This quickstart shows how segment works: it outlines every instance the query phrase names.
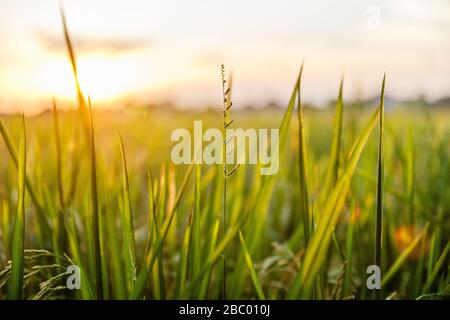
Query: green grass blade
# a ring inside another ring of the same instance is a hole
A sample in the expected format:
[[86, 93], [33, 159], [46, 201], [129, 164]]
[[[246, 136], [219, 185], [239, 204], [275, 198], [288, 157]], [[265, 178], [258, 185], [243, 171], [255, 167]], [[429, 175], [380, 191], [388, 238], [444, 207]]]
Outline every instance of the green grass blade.
[[429, 277], [428, 278], [423, 290], [423, 293], [428, 293], [436, 278], [436, 277], [443, 266], [450, 250], [450, 241], [448, 241], [446, 246], [439, 258]]
[[[249, 199], [243, 214], [239, 216], [238, 224], [242, 224], [247, 221], [255, 219], [255, 223], [253, 225], [254, 231], [249, 234], [247, 240], [248, 251], [252, 254], [257, 244], [264, 226], [264, 216], [267, 212], [273, 191], [276, 175], [266, 175], [261, 177], [261, 182], [255, 192]], [[302, 75], [301, 68], [297, 78], [286, 110], [279, 127], [279, 140], [274, 143], [279, 145], [274, 147], [279, 149], [279, 159], [284, 154], [288, 140], [291, 119], [295, 104], [300, 81]], [[246, 275], [245, 268], [245, 260], [243, 254], [240, 253], [231, 283], [230, 297], [238, 297], [242, 289], [241, 284]], [[256, 214], [259, 217], [255, 218]]]
[[[36, 209], [38, 220], [39, 218], [39, 225], [42, 229], [43, 235], [51, 235], [51, 230], [50, 225], [46, 217], [42, 206], [39, 200], [27, 174], [25, 177], [25, 184], [31, 199]], [[17, 151], [8, 132], [5, 127], [3, 122], [0, 118], [0, 132], [11, 157], [16, 168], [18, 168], [18, 156]]]
[[340, 162], [341, 147], [342, 143], [343, 113], [343, 78], [340, 83], [338, 97], [336, 103], [336, 108], [334, 120], [334, 125], [332, 141], [329, 160], [327, 168], [325, 184], [325, 191], [324, 195], [328, 194], [333, 187], [337, 181], [338, 177]]
[[122, 136], [119, 134], [120, 145], [120, 149], [122, 161], [123, 177], [123, 206], [124, 208], [122, 216], [124, 225], [124, 236], [123, 234], [124, 242], [124, 250], [126, 271], [127, 277], [127, 281], [128, 289], [131, 290], [136, 280], [136, 262], [134, 228], [133, 219], [130, 196], [127, 163]]
[[[55, 251], [58, 257], [63, 253], [66, 247], [66, 237], [64, 217], [65, 206], [64, 191], [62, 177], [62, 156], [61, 141], [60, 132], [59, 117], [55, 99], [53, 99], [53, 115], [54, 129], [55, 145], [56, 153], [55, 151], [56, 161], [56, 172], [57, 178], [58, 192], [59, 204], [60, 208], [57, 212], [56, 225], [56, 230], [54, 231], [55, 237]], [[56, 259], [59, 261], [60, 259]]]
[[78, 72], [75, 53], [68, 29], [66, 18], [62, 5], [60, 5], [60, 13], [63, 29], [64, 34], [64, 38], [68, 53], [71, 65], [75, 83], [78, 102], [78, 108], [79, 112], [85, 132], [88, 137], [89, 134], [89, 123], [88, 112], [87, 108], [86, 101], [82, 92], [81, 89], [78, 77]]
[[[111, 292], [114, 294], [114, 298], [123, 300], [127, 298], [125, 274], [123, 267], [123, 263], [120, 239], [120, 233], [117, 225], [116, 224], [116, 211], [111, 200], [111, 194], [109, 190], [107, 190], [104, 197], [105, 201], [105, 210], [104, 221], [106, 229], [106, 239], [109, 241], [107, 246], [110, 256], [108, 257], [110, 261], [110, 273], [112, 274], [114, 285]], [[105, 179], [106, 175], [104, 172], [101, 176]], [[105, 181], [104, 185], [107, 185]]]
[[[283, 151], [288, 140], [290, 123], [291, 121], [293, 110], [295, 106], [296, 96], [297, 98], [299, 87], [300, 89], [300, 84], [302, 76], [304, 64], [302, 64], [299, 71], [294, 88], [292, 93], [286, 110], [283, 116], [279, 129], [280, 134], [279, 135], [279, 144], [280, 156]], [[274, 177], [272, 176], [265, 176], [268, 177]]]
[[201, 267], [201, 255], [200, 240], [201, 234], [200, 223], [201, 219], [200, 215], [201, 211], [200, 202], [200, 192], [201, 170], [201, 165], [196, 165], [195, 183], [194, 202], [193, 226], [192, 241], [192, 272], [193, 276], [197, 275], [200, 271]]
[[56, 165], [57, 175], [58, 189], [58, 193], [60, 204], [61, 209], [64, 210], [65, 205], [64, 196], [64, 191], [62, 179], [62, 153], [61, 144], [60, 131], [58, 111], [56, 105], [55, 99], [53, 99], [53, 111], [54, 133], [55, 138], [56, 156]]
[[[374, 264], [381, 269], [382, 239], [383, 212], [384, 174], [384, 158], [383, 143], [384, 121], [384, 101], [385, 79], [385, 75], [384, 75], [382, 84], [380, 105], [379, 128], [378, 162], [377, 192], [376, 209], [376, 222], [375, 237]], [[374, 290], [374, 294], [377, 299], [381, 299], [381, 290]]]
[[198, 286], [201, 282], [204, 274], [208, 271], [211, 266], [215, 264], [229, 244], [233, 239], [238, 231], [238, 229], [236, 225], [230, 227], [227, 231], [225, 235], [203, 265], [201, 270], [199, 274], [195, 277], [182, 295], [183, 299], [191, 293], [189, 292], [195, 292]]
[[306, 160], [306, 150], [304, 133], [303, 114], [303, 107], [301, 99], [301, 78], [304, 65], [302, 64], [299, 75], [299, 79], [297, 82], [297, 101], [298, 105], [297, 110], [298, 126], [299, 154], [298, 159], [299, 177], [300, 211], [303, 223], [303, 229], [300, 225], [294, 233], [289, 242], [290, 249], [295, 249], [298, 245], [301, 234], [303, 231], [305, 247], [309, 241], [310, 237], [311, 228], [308, 190]]
[[75, 264], [80, 268], [81, 284], [80, 292], [82, 298], [86, 300], [90, 300], [95, 299], [95, 294], [91, 284], [87, 270], [82, 260], [81, 244], [78, 238], [76, 227], [75, 218], [72, 213], [65, 216], [65, 222], [67, 233], [68, 245]]
[[[11, 239], [10, 224], [11, 216], [9, 206], [9, 202], [3, 199], [2, 204], [1, 211], [2, 213], [0, 221], [1, 229], [1, 236], [4, 248], [10, 248], [11, 244]], [[5, 251], [6, 255], [6, 259], [10, 259], [10, 253]]]
[[[156, 222], [156, 208], [155, 189], [153, 183], [153, 176], [152, 171], [150, 165], [147, 169], [147, 179], [148, 191], [149, 213], [149, 225], [147, 239], [145, 252], [144, 257], [148, 255], [151, 249], [153, 240], [153, 233], [154, 225]], [[144, 259], [141, 266], [143, 269], [145, 260]]]
[[258, 299], [261, 300], [265, 300], [265, 296], [261, 286], [253, 264], [252, 259], [247, 249], [244, 238], [243, 238], [241, 230], [239, 230], [239, 237], [244, 253], [245, 259], [249, 273], [251, 277], [253, 285], [257, 294]]
[[[161, 171], [160, 184], [160, 188], [161, 190], [158, 205], [159, 209], [155, 218], [154, 228], [155, 234], [155, 243], [161, 240], [161, 230], [167, 208], [171, 205], [171, 194], [170, 196], [171, 183], [175, 183], [170, 180], [168, 167], [165, 163]], [[152, 271], [153, 275], [153, 297], [156, 299], [165, 299], [166, 292], [165, 287], [165, 281], [163, 265], [163, 247], [160, 248], [162, 249], [158, 251], [157, 259]], [[175, 238], [175, 227], [176, 221], [174, 217], [174, 221], [168, 229], [166, 239], [167, 243], [171, 243]]]
[[184, 194], [191, 174], [195, 166], [191, 163], [180, 188], [178, 192], [173, 206], [170, 210], [169, 214], [162, 228], [161, 233], [161, 237], [155, 244], [153, 249], [145, 258], [145, 265], [141, 271], [138, 274], [137, 280], [129, 299], [134, 300], [142, 298], [146, 283], [156, 258], [161, 250], [162, 246], [174, 217], [174, 215], [182, 197]]
[[177, 292], [176, 297], [180, 297], [182, 292], [185, 290], [187, 281], [188, 273], [188, 264], [191, 244], [191, 240], [192, 218], [192, 214], [189, 214], [188, 220], [184, 234], [182, 248], [180, 254], [180, 264], [179, 273], [177, 279]]
[[352, 271], [353, 255], [353, 242], [354, 234], [355, 212], [354, 208], [351, 213], [347, 229], [345, 250], [346, 254], [345, 269], [341, 298], [345, 298], [350, 294], [351, 290]]
[[[218, 239], [220, 224], [220, 219], [217, 219], [215, 224], [213, 226], [211, 236], [211, 241], [209, 241], [207, 245], [207, 249], [205, 250], [206, 254], [206, 256], [211, 256], [216, 245], [217, 239]], [[207, 269], [201, 283], [198, 295], [198, 299], [205, 299], [210, 281], [213, 268], [211, 267]]]
[[96, 289], [97, 299], [103, 299], [102, 284], [101, 252], [100, 245], [99, 206], [98, 194], [97, 177], [96, 159], [95, 144], [93, 120], [91, 104], [89, 100], [89, 106], [90, 128], [89, 132], [90, 136], [90, 164], [91, 186], [91, 227], [93, 235], [93, 245], [94, 269]]
[[406, 260], [416, 247], [426, 233], [428, 228], [428, 223], [426, 226], [414, 239], [395, 261], [386, 273], [385, 273], [381, 283], [382, 287], [383, 287], [388, 284], [395, 274], [405, 262]]
[[300, 271], [295, 278], [288, 295], [288, 299], [295, 299], [301, 294], [304, 299], [311, 295], [312, 286], [316, 278], [318, 272], [325, 258], [326, 254], [332, 235], [335, 226], [349, 190], [351, 179], [355, 171], [358, 161], [370, 135], [376, 123], [380, 110], [378, 107], [370, 118], [354, 145], [350, 154], [347, 166], [344, 170], [338, 182], [326, 202], [322, 213], [317, 224], [317, 227], [306, 250]]
[[24, 264], [25, 216], [25, 187], [26, 165], [26, 138], [24, 117], [22, 114], [21, 123], [21, 128], [19, 145], [18, 166], [18, 199], [17, 212], [14, 226], [12, 244], [12, 251], [11, 255], [12, 259], [11, 276], [8, 285], [8, 299], [13, 300], [17, 300], [22, 299], [23, 289]]

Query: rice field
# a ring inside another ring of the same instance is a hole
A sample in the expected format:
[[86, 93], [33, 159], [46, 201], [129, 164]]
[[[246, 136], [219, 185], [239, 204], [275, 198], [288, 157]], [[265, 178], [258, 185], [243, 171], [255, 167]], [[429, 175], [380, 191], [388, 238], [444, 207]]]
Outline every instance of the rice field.
[[[78, 104], [70, 111], [62, 111], [55, 100], [50, 111], [36, 117], [0, 116], [0, 299], [444, 299], [450, 297], [450, 114], [446, 109], [432, 110], [426, 107], [389, 109], [384, 107], [384, 90], [389, 87], [389, 75], [381, 79], [378, 105], [364, 108], [346, 105], [344, 79], [341, 83], [334, 108], [320, 110], [305, 108], [302, 103], [302, 66], [297, 79], [293, 79], [291, 100], [284, 109], [248, 111], [231, 108], [231, 81], [224, 80], [224, 105], [212, 111], [195, 112], [138, 108], [128, 108], [114, 111], [98, 110], [77, 85]], [[202, 164], [176, 165], [171, 161], [171, 132], [178, 127], [192, 130], [193, 120], [202, 120], [207, 127], [225, 129], [229, 121], [241, 128], [279, 128], [280, 165], [278, 174], [265, 176], [259, 174], [260, 164], [235, 167]], [[368, 289], [368, 268], [377, 264], [381, 271], [381, 289]], [[69, 58], [76, 79], [76, 56], [64, 23]], [[71, 265], [80, 271], [79, 286], [70, 288]], [[222, 86], [218, 65], [218, 89]]]

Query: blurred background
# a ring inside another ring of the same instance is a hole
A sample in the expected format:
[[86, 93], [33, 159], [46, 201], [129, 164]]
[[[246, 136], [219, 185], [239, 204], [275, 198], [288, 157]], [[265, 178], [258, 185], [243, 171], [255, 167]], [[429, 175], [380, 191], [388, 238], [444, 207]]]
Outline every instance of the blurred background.
[[[305, 59], [306, 65], [302, 87], [305, 102], [322, 108], [335, 98], [341, 76], [345, 75], [345, 100], [369, 100], [377, 95], [383, 71], [388, 73], [387, 102], [420, 101], [435, 105], [447, 104], [450, 91], [450, 2], [443, 0], [417, 0], [281, 1], [251, 0], [208, 1], [80, 0], [62, 0], [77, 56], [80, 82], [83, 91], [94, 99], [97, 107], [117, 107], [125, 104], [148, 105], [170, 105], [179, 108], [200, 108], [220, 106], [221, 99], [220, 64], [224, 64], [234, 73], [234, 101], [237, 108], [285, 105], [300, 64]], [[35, 113], [50, 107], [50, 97], [55, 96], [59, 101], [74, 102], [75, 94], [73, 79], [65, 45], [57, 0], [0, 0], [0, 113], [20, 112]]]

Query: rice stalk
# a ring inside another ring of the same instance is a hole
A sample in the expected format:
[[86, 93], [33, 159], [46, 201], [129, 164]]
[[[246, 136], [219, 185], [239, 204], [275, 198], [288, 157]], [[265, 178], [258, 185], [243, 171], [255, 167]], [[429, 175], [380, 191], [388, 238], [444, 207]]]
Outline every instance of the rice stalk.
[[182, 246], [180, 254], [179, 272], [177, 276], [177, 288], [176, 297], [179, 298], [181, 294], [185, 290], [188, 276], [188, 265], [191, 243], [192, 217], [192, 213], [188, 215], [188, 219], [184, 234]]
[[344, 205], [347, 194], [349, 190], [351, 180], [362, 152], [375, 125], [376, 120], [381, 109], [377, 108], [368, 121], [357, 140], [355, 142], [349, 155], [347, 167], [343, 171], [338, 182], [326, 202], [315, 231], [306, 250], [300, 270], [294, 280], [288, 294], [288, 299], [296, 299], [300, 294], [303, 299], [310, 297], [313, 284], [325, 258], [330, 241], [341, 210]]
[[90, 128], [89, 132], [90, 140], [90, 167], [91, 189], [91, 217], [90, 215], [91, 230], [93, 237], [93, 245], [94, 269], [96, 289], [97, 298], [101, 300], [103, 299], [102, 282], [101, 252], [100, 239], [99, 210], [98, 188], [97, 183], [97, 170], [96, 159], [95, 144], [93, 120], [92, 109], [91, 103], [89, 98], [89, 116]]
[[70, 36], [67, 24], [66, 16], [63, 8], [60, 2], [60, 15], [62, 23], [64, 35], [64, 38], [68, 53], [71, 65], [75, 83], [78, 103], [78, 108], [82, 124], [85, 130], [86, 136], [89, 136], [89, 120], [88, 109], [86, 103], [86, 101], [81, 89], [78, 76], [78, 71], [75, 52]]
[[338, 95], [336, 103], [336, 108], [334, 120], [334, 126], [329, 160], [326, 173], [325, 185], [325, 189], [323, 195], [327, 195], [336, 183], [339, 175], [340, 159], [342, 141], [343, 119], [343, 86], [344, 82], [343, 77], [340, 82]]
[[346, 254], [345, 253], [346, 260], [344, 263], [344, 276], [342, 288], [341, 298], [349, 296], [351, 291], [352, 279], [352, 275], [353, 251], [354, 226], [355, 222], [356, 208], [353, 208], [349, 218], [349, 222], [347, 227], [346, 240], [345, 250]]
[[[65, 250], [66, 244], [65, 227], [64, 216], [65, 206], [64, 191], [62, 179], [62, 153], [60, 131], [59, 118], [55, 99], [53, 99], [53, 113], [54, 131], [56, 154], [56, 169], [58, 189], [59, 204], [60, 208], [57, 212], [57, 217], [56, 221], [57, 229], [55, 233], [55, 243], [56, 241], [55, 249], [57, 254], [59, 255]], [[56, 260], [59, 262], [59, 259]]]
[[12, 240], [12, 249], [11, 256], [12, 260], [11, 271], [11, 275], [8, 284], [8, 299], [13, 300], [18, 300], [22, 299], [23, 295], [24, 267], [24, 252], [25, 230], [25, 187], [26, 165], [26, 136], [24, 115], [21, 116], [21, 127], [19, 143], [18, 164], [18, 202]]
[[[381, 270], [382, 238], [383, 216], [384, 173], [384, 156], [383, 145], [384, 123], [384, 102], [385, 80], [385, 76], [384, 74], [382, 83], [381, 96], [379, 110], [380, 108], [379, 125], [379, 133], [378, 156], [378, 167], [376, 209], [376, 219], [375, 240], [375, 244], [374, 265], [378, 266]], [[374, 295], [376, 299], [381, 299], [381, 290], [375, 290]]]
[[304, 133], [303, 114], [303, 107], [301, 99], [301, 78], [304, 66], [302, 63], [299, 74], [299, 79], [297, 82], [297, 107], [298, 129], [298, 138], [299, 142], [298, 151], [299, 154], [298, 159], [299, 177], [300, 213], [301, 213], [303, 229], [298, 227], [291, 238], [289, 242], [291, 249], [295, 249], [298, 245], [301, 232], [303, 232], [305, 247], [308, 243], [310, 238], [311, 228], [308, 192], [307, 172], [306, 163], [306, 149]]
[[[228, 86], [226, 87], [227, 79], [226, 81], [225, 68], [222, 64], [221, 69], [223, 97], [223, 125], [222, 129], [223, 137], [222, 153], [223, 165], [223, 174], [224, 178], [223, 183], [223, 202], [222, 225], [222, 236], [225, 236], [226, 232], [227, 218], [227, 179], [232, 176], [238, 168], [240, 164], [237, 164], [229, 171], [227, 161], [230, 155], [234, 153], [234, 147], [228, 147], [233, 140], [233, 136], [228, 137], [226, 131], [234, 121], [230, 117], [232, 106], [231, 96], [232, 80], [231, 74], [228, 82]], [[225, 250], [222, 254], [223, 262], [222, 296], [222, 300], [227, 298], [226, 290], [226, 274], [227, 270], [226, 263], [226, 254]]]
[[147, 281], [155, 261], [162, 248], [163, 243], [167, 236], [168, 231], [174, 217], [174, 215], [183, 195], [184, 195], [191, 174], [194, 168], [193, 163], [189, 167], [179, 190], [172, 208], [170, 209], [169, 214], [164, 223], [161, 230], [161, 237], [155, 243], [152, 249], [144, 258], [144, 265], [142, 269], [138, 274], [137, 278], [136, 283], [128, 299], [134, 300], [142, 298], [145, 287]]
[[[43, 207], [37, 196], [35, 191], [27, 174], [26, 173], [25, 180], [25, 185], [27, 189], [31, 199], [36, 209], [37, 217], [39, 221], [39, 226], [43, 234], [47, 236], [51, 234], [51, 230], [50, 225], [45, 215]], [[13, 162], [17, 169], [19, 164], [17, 150], [2, 120], [0, 118], [0, 132]]]
[[[247, 223], [252, 226], [254, 231], [248, 234], [247, 245], [250, 254], [253, 254], [262, 231], [263, 225], [275, 183], [276, 174], [275, 175], [262, 176], [259, 181], [255, 184], [254, 193], [250, 194], [245, 207], [237, 222], [238, 226]], [[289, 102], [278, 129], [279, 131], [279, 140], [275, 142], [275, 151], [278, 147], [280, 160], [285, 151], [289, 136], [289, 131], [292, 115], [295, 105], [299, 84], [301, 77], [301, 72], [299, 72], [294, 85]], [[240, 284], [242, 284], [246, 275], [245, 268], [245, 256], [241, 253], [238, 258], [233, 277], [231, 293], [231, 297], [236, 298], [241, 295], [242, 287]]]
[[65, 207], [64, 195], [64, 191], [62, 179], [62, 157], [61, 140], [60, 133], [59, 118], [55, 100], [54, 97], [52, 101], [53, 103], [53, 111], [54, 133], [55, 138], [56, 156], [56, 167], [58, 187], [58, 193], [60, 206], [63, 211]]
[[134, 230], [133, 217], [131, 205], [130, 192], [128, 174], [127, 163], [122, 136], [119, 133], [120, 149], [121, 157], [122, 161], [123, 177], [123, 206], [122, 219], [124, 226], [124, 253], [127, 278], [127, 282], [128, 290], [131, 290], [136, 280], [136, 262], [135, 245]]
[[195, 276], [200, 272], [201, 266], [201, 248], [200, 244], [201, 234], [201, 224], [200, 226], [201, 218], [201, 205], [200, 201], [201, 193], [201, 166], [197, 164], [196, 166], [195, 179], [194, 202], [194, 211], [192, 219], [192, 225], [193, 232], [191, 236], [192, 238], [192, 248], [191, 246], [192, 254], [192, 275]]
[[241, 230], [239, 230], [239, 238], [241, 243], [245, 258], [248, 270], [252, 280], [253, 285], [257, 294], [258, 299], [263, 300], [265, 300], [265, 296], [261, 286], [257, 275], [254, 267], [252, 259], [247, 249], [244, 238], [243, 238]]

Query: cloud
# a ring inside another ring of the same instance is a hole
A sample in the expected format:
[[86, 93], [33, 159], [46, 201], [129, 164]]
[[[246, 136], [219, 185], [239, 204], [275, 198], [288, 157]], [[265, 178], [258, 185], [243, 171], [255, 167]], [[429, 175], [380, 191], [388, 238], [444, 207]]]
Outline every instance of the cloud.
[[202, 67], [212, 67], [210, 66], [216, 67], [223, 63], [227, 60], [227, 54], [222, 51], [210, 49], [209, 50], [205, 50], [199, 51], [195, 53], [192, 59], [194, 64], [197, 66]]
[[436, 26], [450, 26], [448, 18], [448, 15], [450, 11], [450, 2], [443, 0], [397, 0], [390, 3], [393, 12], [397, 18], [413, 23], [425, 23]]
[[[102, 52], [112, 54], [119, 54], [127, 52], [140, 50], [154, 46], [154, 43], [148, 39], [142, 38], [115, 38], [109, 37], [109, 38], [94, 36], [90, 37], [86, 36], [72, 36], [72, 41], [75, 47], [76, 52], [85, 53]], [[50, 33], [39, 31], [33, 34], [34, 39], [44, 48], [50, 51], [61, 51], [66, 49], [63, 35], [50, 34]]]

